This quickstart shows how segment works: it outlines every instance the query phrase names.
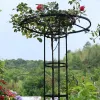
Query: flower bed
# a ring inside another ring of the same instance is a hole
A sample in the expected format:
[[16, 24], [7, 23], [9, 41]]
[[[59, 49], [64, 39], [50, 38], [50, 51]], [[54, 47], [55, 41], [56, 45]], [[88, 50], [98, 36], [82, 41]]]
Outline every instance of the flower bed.
[[6, 84], [7, 84], [4, 80], [0, 80], [0, 100], [22, 100], [21, 96], [17, 95], [17, 93], [16, 92], [11, 90], [7, 88], [6, 89]]

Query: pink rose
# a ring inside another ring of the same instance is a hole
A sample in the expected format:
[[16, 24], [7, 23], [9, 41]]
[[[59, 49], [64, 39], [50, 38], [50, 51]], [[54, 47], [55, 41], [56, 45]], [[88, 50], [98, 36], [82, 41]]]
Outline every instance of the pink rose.
[[41, 10], [39, 11], [43, 10], [43, 5], [42, 4], [38, 4], [37, 9], [37, 10]]
[[84, 6], [80, 6], [80, 11], [84, 11], [85, 7]]

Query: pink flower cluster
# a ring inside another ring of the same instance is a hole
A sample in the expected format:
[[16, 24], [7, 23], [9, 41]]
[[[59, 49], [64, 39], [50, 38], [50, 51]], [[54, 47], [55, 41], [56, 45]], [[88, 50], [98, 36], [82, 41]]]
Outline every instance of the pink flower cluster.
[[[13, 91], [3, 87], [6, 83], [4, 80], [0, 80], [0, 100], [5, 100], [7, 97], [7, 100], [9, 100], [9, 98], [16, 98], [17, 97], [17, 93]], [[21, 100], [23, 99], [19, 99], [17, 100]]]

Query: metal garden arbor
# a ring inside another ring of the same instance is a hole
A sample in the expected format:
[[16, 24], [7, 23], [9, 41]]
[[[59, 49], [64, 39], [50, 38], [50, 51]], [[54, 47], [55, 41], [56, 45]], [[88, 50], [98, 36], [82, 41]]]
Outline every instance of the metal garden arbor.
[[[68, 64], [67, 59], [68, 61], [67, 56], [67, 39], [69, 34], [72, 34], [81, 32], [86, 31], [84, 32], [89, 31], [89, 29], [91, 25], [91, 23], [89, 19], [88, 18], [76, 15], [75, 17], [75, 15], [63, 14], [47, 14], [43, 15], [40, 15], [39, 23], [37, 24], [42, 25], [40, 26], [44, 28], [44, 31], [42, 32], [37, 31], [39, 30], [35, 30], [26, 26], [25, 24], [27, 24], [31, 22], [32, 22], [36, 21], [34, 19], [38, 16], [31, 16], [23, 20], [20, 25], [24, 28], [25, 28], [30, 31], [34, 32], [40, 35], [44, 36], [44, 100], [46, 100], [46, 98], [52, 98], [52, 100], [56, 97], [59, 99], [57, 100], [68, 100]], [[51, 91], [50, 93], [46, 93], [46, 69], [47, 69], [50, 68], [51, 72]], [[52, 55], [51, 53], [52, 58], [50, 62], [46, 61], [46, 38], [50, 39], [51, 41], [51, 49]], [[60, 40], [62, 39], [60, 38], [65, 38], [65, 44], [66, 48], [65, 49], [66, 58], [66, 62], [62, 62], [60, 56], [61, 51], [59, 50], [62, 48], [60, 48], [62, 44], [61, 44]], [[62, 23], [66, 21], [67, 20], [69, 19], [70, 20], [73, 27], [75, 26], [76, 28], [75, 27], [74, 31], [67, 31], [67, 29], [63, 30], [64, 24], [62, 27]], [[61, 88], [63, 84], [61, 84], [61, 73], [60, 75], [61, 69], [64, 69], [65, 71], [65, 85], [64, 90], [62, 94], [61, 89]], [[87, 23], [89, 24], [84, 25], [84, 26], [78, 25], [75, 19], [78, 19], [76, 18], [81, 19]], [[56, 61], [55, 62], [54, 55], [54, 50], [57, 49], [57, 53], [58, 57]], [[57, 76], [56, 74], [57, 78], [56, 79], [57, 79], [57, 83], [56, 84], [58, 85], [55, 85], [55, 69], [57, 70]], [[57, 48], [54, 48], [54, 41], [58, 42], [57, 43]], [[46, 25], [43, 21], [44, 18], [46, 22]], [[55, 92], [55, 87], [57, 88], [56, 93]], [[53, 22], [50, 20], [53, 19]], [[88, 27], [83, 27], [86, 26]], [[46, 28], [47, 27], [49, 28]]]

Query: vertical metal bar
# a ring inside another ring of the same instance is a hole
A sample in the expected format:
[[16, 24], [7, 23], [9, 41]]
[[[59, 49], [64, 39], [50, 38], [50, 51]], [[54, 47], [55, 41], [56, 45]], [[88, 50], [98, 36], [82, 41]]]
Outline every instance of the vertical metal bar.
[[68, 63], [67, 50], [67, 32], [66, 34], [66, 38], [65, 36], [66, 44], [66, 100], [68, 100]]
[[54, 59], [53, 46], [53, 35], [51, 38], [52, 45], [51, 43], [52, 47], [52, 99], [54, 100]]
[[58, 38], [58, 100], [60, 100], [60, 38]]
[[45, 83], [46, 85], [45, 80], [45, 55], [46, 57], [45, 52], [45, 33], [44, 36], [44, 100], [46, 100], [45, 97]]
[[[58, 35], [58, 100], [60, 100], [60, 37]], [[58, 30], [60, 36], [60, 17], [59, 19], [59, 29]]]

